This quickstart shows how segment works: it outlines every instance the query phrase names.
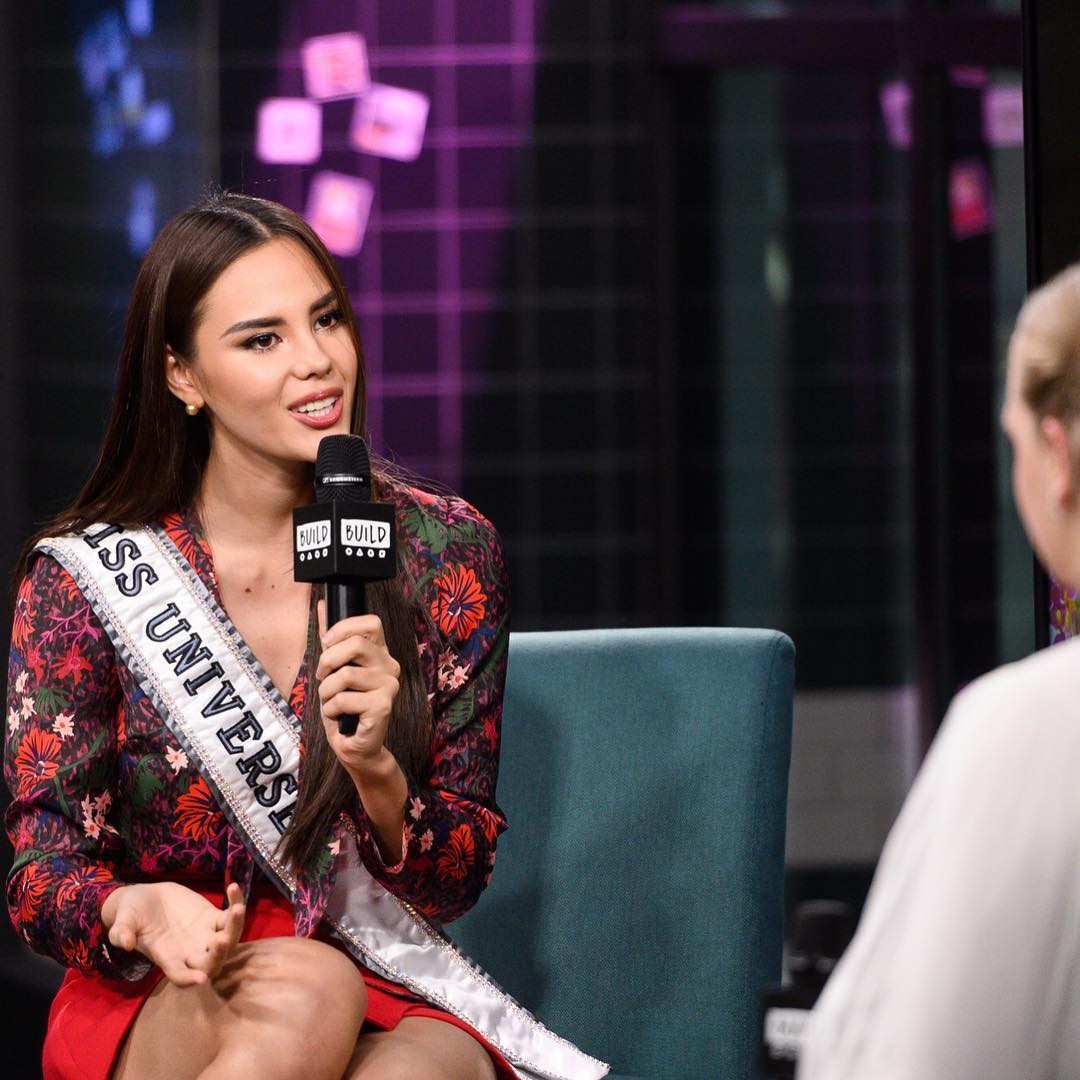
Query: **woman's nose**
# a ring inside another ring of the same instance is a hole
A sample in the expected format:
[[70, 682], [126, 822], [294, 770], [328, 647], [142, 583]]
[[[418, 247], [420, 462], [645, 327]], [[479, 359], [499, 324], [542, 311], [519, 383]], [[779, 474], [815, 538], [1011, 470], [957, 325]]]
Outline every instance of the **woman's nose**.
[[313, 335], [302, 340], [297, 349], [295, 360], [297, 374], [316, 374], [323, 373], [329, 370], [331, 366], [331, 358], [324, 345], [318, 338]]

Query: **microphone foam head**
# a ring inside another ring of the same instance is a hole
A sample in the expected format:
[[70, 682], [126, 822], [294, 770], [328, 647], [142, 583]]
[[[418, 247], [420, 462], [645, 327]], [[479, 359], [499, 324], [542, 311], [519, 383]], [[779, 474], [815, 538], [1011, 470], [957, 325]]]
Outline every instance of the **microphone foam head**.
[[316, 500], [320, 503], [336, 500], [356, 502], [370, 501], [371, 483], [369, 456], [364, 439], [357, 435], [338, 434], [323, 437], [319, 444], [315, 466], [315, 482]]

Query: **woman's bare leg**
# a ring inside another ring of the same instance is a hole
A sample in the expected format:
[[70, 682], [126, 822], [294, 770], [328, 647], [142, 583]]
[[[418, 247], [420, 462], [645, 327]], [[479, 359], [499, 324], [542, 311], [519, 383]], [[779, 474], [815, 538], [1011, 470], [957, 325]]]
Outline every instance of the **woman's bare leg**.
[[406, 1017], [391, 1031], [361, 1035], [342, 1080], [496, 1080], [495, 1068], [489, 1055], [477, 1040], [455, 1025], [430, 1017]]
[[301, 1076], [308, 1080], [339, 1080], [350, 1060], [366, 1009], [366, 989], [352, 959], [331, 946], [315, 940], [280, 937], [239, 944], [209, 986], [178, 987], [163, 980], [144, 1004], [126, 1041], [113, 1074], [113, 1080], [214, 1080], [251, 1074], [270, 1080], [289, 1080]]

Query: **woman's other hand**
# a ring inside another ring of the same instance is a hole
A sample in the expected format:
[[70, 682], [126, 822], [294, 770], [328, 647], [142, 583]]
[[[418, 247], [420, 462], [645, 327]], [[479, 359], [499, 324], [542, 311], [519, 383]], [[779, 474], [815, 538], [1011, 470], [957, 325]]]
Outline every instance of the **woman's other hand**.
[[227, 889], [228, 908], [220, 910], [194, 890], [176, 883], [160, 882], [124, 886], [110, 893], [102, 907], [101, 919], [107, 929], [109, 943], [121, 949], [138, 951], [160, 967], [169, 981], [178, 986], [205, 985], [215, 976], [240, 939], [243, 928], [245, 908], [240, 887], [232, 882]]
[[[345, 618], [322, 633], [322, 655], [316, 672], [323, 720], [328, 740], [336, 756], [356, 780], [380, 770], [387, 754], [384, 744], [393, 705], [399, 690], [400, 666], [387, 649], [381, 621], [375, 614]], [[347, 736], [340, 733], [338, 719], [345, 715], [355, 715], [358, 720], [356, 733]], [[319, 601], [319, 625], [325, 628], [325, 606]]]

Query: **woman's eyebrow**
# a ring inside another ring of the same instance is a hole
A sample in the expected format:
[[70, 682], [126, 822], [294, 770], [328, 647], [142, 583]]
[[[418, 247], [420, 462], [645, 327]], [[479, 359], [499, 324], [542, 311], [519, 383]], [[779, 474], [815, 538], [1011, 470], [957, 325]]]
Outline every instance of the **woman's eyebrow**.
[[[264, 317], [240, 321], [224, 331], [221, 337], [240, 331], [255, 328], [267, 328], [281, 325], [285, 320], [279, 316], [277, 317]], [[335, 290], [330, 290], [311, 305], [308, 312], [312, 314], [320, 308], [326, 305], [336, 298]]]

